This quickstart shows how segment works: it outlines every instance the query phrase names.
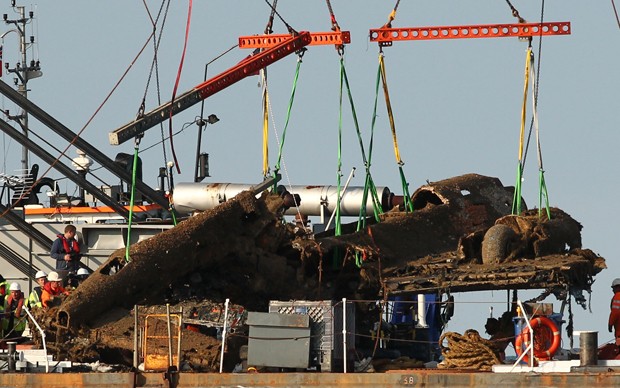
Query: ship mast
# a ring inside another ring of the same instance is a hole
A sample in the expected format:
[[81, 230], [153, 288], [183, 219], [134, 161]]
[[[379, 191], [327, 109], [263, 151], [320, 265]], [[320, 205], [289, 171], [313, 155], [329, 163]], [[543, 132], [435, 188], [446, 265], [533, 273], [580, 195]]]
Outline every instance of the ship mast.
[[[9, 30], [0, 35], [1, 40], [4, 41], [4, 37], [13, 31], [18, 35], [21, 58], [21, 62], [16, 62], [15, 66], [11, 68], [9, 63], [4, 63], [5, 69], [10, 73], [15, 74], [14, 83], [19, 93], [27, 98], [28, 89], [27, 85], [29, 80], [42, 76], [39, 61], [32, 60], [28, 64], [27, 55], [27, 49], [34, 44], [35, 38], [31, 34], [26, 40], [26, 25], [32, 21], [35, 13], [31, 10], [26, 18], [25, 6], [15, 6], [15, 0], [11, 0], [11, 5], [17, 12], [20, 18], [16, 19], [9, 19], [7, 14], [3, 14], [3, 19], [6, 24], [15, 26], [15, 28]], [[22, 129], [24, 135], [28, 137], [28, 115], [25, 109], [22, 109], [19, 115], [12, 116], [6, 112], [8, 118], [17, 122]], [[27, 147], [23, 145], [22, 151], [21, 163], [24, 175], [29, 173], [29, 152]]]

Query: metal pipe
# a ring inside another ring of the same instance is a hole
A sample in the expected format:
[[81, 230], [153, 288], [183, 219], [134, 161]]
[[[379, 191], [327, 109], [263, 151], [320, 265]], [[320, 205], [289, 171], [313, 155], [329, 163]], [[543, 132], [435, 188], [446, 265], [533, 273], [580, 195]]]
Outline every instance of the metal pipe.
[[342, 304], [343, 314], [342, 312], [343, 319], [342, 323], [343, 347], [343, 364], [344, 362], [343, 371], [345, 373], [347, 373], [347, 330], [346, 302], [346, 298], [342, 298]]
[[177, 356], [177, 371], [180, 371], [181, 359], [181, 347], [182, 327], [183, 307], [182, 308], [181, 306], [180, 311], [178, 318], [178, 329]]
[[172, 366], [173, 362], [172, 349], [171, 325], [170, 318], [170, 306], [168, 302], [166, 305], [167, 329], [168, 333], [168, 354], [169, 362], [168, 367]]
[[426, 321], [426, 304], [425, 306], [426, 299], [424, 294], [418, 294], [417, 299], [418, 299], [417, 306], [418, 307], [417, 316], [418, 320], [417, 327], [425, 328], [429, 327]]
[[138, 365], [138, 333], [139, 329], [138, 324], [138, 306], [134, 304], [134, 340], [133, 361], [133, 366], [137, 371]]
[[[173, 194], [173, 198], [176, 210], [181, 213], [190, 213], [196, 211], [203, 211], [212, 209], [243, 191], [251, 189], [251, 185], [247, 184], [221, 183], [201, 183], [183, 182], [177, 184]], [[333, 213], [336, 207], [338, 195], [337, 187], [326, 185], [294, 185], [287, 188], [292, 193], [300, 196], [299, 212], [304, 215], [313, 216], [321, 216], [328, 212]], [[348, 187], [346, 193], [343, 193], [341, 203], [341, 216], [358, 216], [364, 195], [364, 187]], [[391, 193], [388, 187], [377, 187], [377, 191], [380, 197], [383, 210], [391, 210]], [[289, 208], [285, 214], [294, 216], [299, 211], [295, 208]], [[366, 213], [371, 215], [374, 211], [372, 203], [366, 205]]]
[[220, 362], [219, 373], [223, 373], [223, 364], [225, 345], [227, 330], [228, 309], [229, 303], [229, 299], [228, 297], [225, 301], [225, 309], [224, 322], [222, 334], [222, 341], [220, 358]]

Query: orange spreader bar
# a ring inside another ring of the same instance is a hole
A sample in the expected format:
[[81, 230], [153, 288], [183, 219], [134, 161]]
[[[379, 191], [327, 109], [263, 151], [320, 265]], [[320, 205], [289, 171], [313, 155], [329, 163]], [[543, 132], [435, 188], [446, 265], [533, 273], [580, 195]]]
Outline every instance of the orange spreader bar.
[[[239, 37], [239, 48], [270, 48], [286, 40], [291, 38], [291, 34], [271, 34], [269, 35], [263, 35], [245, 36]], [[311, 39], [311, 43], [308, 45], [340, 45], [347, 44], [351, 42], [349, 31], [342, 31], [338, 32], [316, 32], [310, 33]]]
[[394, 41], [415, 40], [446, 39], [479, 38], [512, 37], [530, 37], [544, 35], [568, 35], [572, 32], [570, 22], [547, 22], [545, 23], [494, 24], [489, 25], [446, 26], [428, 27], [398, 28], [382, 28], [370, 30], [370, 42], [377, 42], [381, 45], [388, 46]]

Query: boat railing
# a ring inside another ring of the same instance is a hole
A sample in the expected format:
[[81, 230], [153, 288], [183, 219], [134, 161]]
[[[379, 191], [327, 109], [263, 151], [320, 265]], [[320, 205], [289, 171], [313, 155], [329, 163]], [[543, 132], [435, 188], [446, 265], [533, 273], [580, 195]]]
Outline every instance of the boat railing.
[[46, 339], [45, 331], [43, 330], [29, 310], [27, 306], [24, 305], [23, 308], [31, 320], [34, 324], [41, 335], [42, 342], [45, 355], [45, 372], [49, 374], [49, 360], [47, 356]]
[[526, 325], [527, 325], [529, 332], [530, 339], [529, 343], [526, 348], [519, 356], [513, 365], [510, 371], [512, 372], [516, 366], [518, 366], [524, 357], [530, 353], [528, 363], [531, 371], [534, 367], [534, 331], [530, 324], [530, 317], [528, 317], [527, 313], [520, 299], [517, 303], [521, 311], [524, 316]]

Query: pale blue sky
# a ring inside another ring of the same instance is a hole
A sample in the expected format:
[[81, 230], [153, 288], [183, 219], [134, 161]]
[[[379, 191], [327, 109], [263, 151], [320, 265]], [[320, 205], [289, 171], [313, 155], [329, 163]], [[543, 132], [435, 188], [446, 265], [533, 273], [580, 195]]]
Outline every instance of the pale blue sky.
[[[591, 313], [574, 306], [576, 330], [599, 330], [600, 343], [612, 338], [606, 329], [612, 279], [620, 276], [617, 255], [615, 222], [620, 216], [616, 199], [619, 188], [617, 175], [619, 135], [620, 33], [610, 1], [546, 0], [544, 21], [571, 21], [572, 35], [543, 38], [538, 116], [550, 203], [563, 209], [583, 224], [583, 245], [605, 257], [609, 268], [595, 279]], [[506, 186], [515, 183], [526, 43], [514, 38], [492, 39], [398, 42], [384, 51], [400, 149], [411, 192], [424, 183], [470, 172], [499, 177]], [[35, 12], [36, 59], [40, 59], [45, 77], [31, 81], [29, 98], [78, 133], [121, 76], [148, 37], [150, 27], [142, 0], [47, 1], [32, 7]], [[333, 47], [310, 47], [304, 57], [285, 147], [284, 160], [291, 184], [336, 184], [339, 75], [339, 59]], [[205, 113], [216, 113], [221, 121], [205, 130], [202, 149], [210, 154], [212, 182], [256, 183], [261, 180], [261, 100], [257, 77], [249, 78], [206, 100]], [[270, 8], [261, 0], [206, 0], [194, 2], [186, 59], [177, 95], [202, 82], [205, 64], [235, 44], [239, 36], [263, 33]], [[332, 4], [341, 28], [352, 32], [352, 42], [345, 50], [346, 66], [362, 131], [369, 133], [378, 55], [377, 45], [367, 41], [368, 30], [385, 24], [395, 1], [333, 0]], [[394, 27], [512, 23], [516, 22], [504, 0], [401, 1]], [[132, 141], [116, 147], [108, 144], [108, 133], [136, 117], [146, 83], [153, 50], [150, 43], [123, 83], [82, 135], [108, 155], [133, 151]], [[173, 1], [170, 7], [159, 55], [160, 84], [163, 102], [170, 99], [183, 44], [188, 1]], [[375, 183], [401, 193], [384, 103], [380, 101], [372, 169]], [[279, 0], [278, 11], [296, 30], [329, 31], [331, 22], [324, 0]], [[281, 133], [295, 68], [295, 56], [289, 56], [268, 68], [275, 125]], [[343, 181], [353, 166], [359, 171], [351, 185], [363, 185], [362, 164], [348, 105], [344, 109]], [[194, 124], [174, 139], [182, 175], [175, 177], [175, 182], [193, 180], [196, 132]], [[457, 305], [455, 320], [447, 330], [461, 331], [471, 327], [483, 332], [489, 305]], [[537, 205], [537, 163], [532, 142], [526, 168], [523, 195], [530, 207]], [[157, 168], [165, 164], [161, 145], [142, 153], [145, 182], [156, 185]], [[19, 168], [20, 146], [3, 137], [4, 156], [1, 171], [10, 172]], [[209, 75], [216, 75], [250, 53], [237, 48], [209, 67]], [[541, 1], [511, 1], [529, 22], [540, 21]], [[17, 58], [15, 35], [4, 38], [4, 61], [14, 63]], [[174, 118], [175, 131], [200, 114], [199, 105]], [[505, 291], [472, 295], [468, 300], [505, 301]], [[161, 140], [160, 128], [152, 128], [141, 141], [143, 149]], [[149, 88], [147, 111], [156, 106], [155, 82]], [[33, 120], [32, 129], [55, 140], [56, 136]], [[270, 166], [274, 166], [277, 149], [272, 131]], [[157, 13], [159, 1], [147, 1], [153, 15]], [[13, 19], [15, 15], [5, 1], [1, 9]], [[3, 109], [17, 110], [8, 100], [1, 98]], [[284, 25], [276, 19], [274, 32], [285, 33]], [[501, 314], [505, 305], [495, 304], [495, 315]], [[538, 57], [538, 39], [532, 44]], [[538, 293], [523, 293], [524, 300]], [[532, 113], [528, 103], [528, 123]]]

